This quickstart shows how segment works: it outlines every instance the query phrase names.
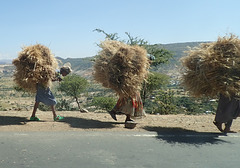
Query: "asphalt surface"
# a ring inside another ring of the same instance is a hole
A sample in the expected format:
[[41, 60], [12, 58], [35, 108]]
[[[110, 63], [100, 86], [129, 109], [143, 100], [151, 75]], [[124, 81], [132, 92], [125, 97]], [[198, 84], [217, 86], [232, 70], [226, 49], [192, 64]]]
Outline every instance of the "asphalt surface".
[[0, 132], [0, 168], [87, 168], [229, 168], [240, 168], [240, 133], [234, 133], [226, 135], [222, 134], [212, 133], [182, 132], [153, 132], [149, 131], [143, 132], [134, 132], [134, 130], [123, 132], [103, 132], [101, 131], [97, 132], [93, 131], [83, 132], [10, 132]]

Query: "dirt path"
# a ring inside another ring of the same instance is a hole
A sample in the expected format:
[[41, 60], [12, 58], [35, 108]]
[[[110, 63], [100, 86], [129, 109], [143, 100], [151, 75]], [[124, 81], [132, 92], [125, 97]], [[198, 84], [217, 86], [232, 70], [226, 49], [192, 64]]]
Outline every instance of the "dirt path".
[[[58, 114], [65, 117], [64, 121], [60, 122], [54, 122], [52, 118], [52, 113], [49, 111], [46, 112], [38, 111], [37, 116], [42, 120], [37, 122], [30, 122], [29, 119], [31, 112], [27, 111], [0, 111], [0, 131], [15, 131], [19, 132], [30, 131], [91, 131], [95, 130], [102, 131], [131, 131], [133, 130], [124, 128], [125, 115], [117, 115], [118, 121], [114, 121], [109, 114], [105, 113], [96, 113], [92, 112], [86, 113], [81, 113], [77, 111], [58, 112]], [[184, 115], [148, 115], [144, 119], [137, 120], [138, 123], [134, 131], [168, 131], [173, 129], [176, 130], [190, 131], [203, 132], [219, 132], [216, 128], [212, 123], [215, 115]], [[233, 131], [240, 132], [240, 123], [238, 119], [234, 121], [232, 128]]]

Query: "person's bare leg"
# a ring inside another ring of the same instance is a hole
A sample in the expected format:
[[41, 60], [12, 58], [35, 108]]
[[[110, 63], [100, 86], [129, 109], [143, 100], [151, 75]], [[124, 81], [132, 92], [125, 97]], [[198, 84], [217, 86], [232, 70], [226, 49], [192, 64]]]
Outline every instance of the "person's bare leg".
[[112, 118], [116, 121], [117, 121], [116, 114], [115, 107], [110, 111], [108, 111], [108, 112]]
[[51, 109], [53, 114], [53, 118], [56, 118], [57, 117], [55, 109], [55, 106], [53, 105], [51, 105]]
[[131, 119], [130, 114], [126, 114], [126, 117], [125, 122], [130, 121], [135, 121]]
[[56, 114], [55, 107], [54, 105], [51, 105], [52, 113], [53, 113], [53, 117], [54, 121], [59, 121], [64, 119], [65, 118], [61, 116]]
[[35, 117], [37, 109], [39, 105], [39, 102], [35, 102], [33, 110], [31, 117]]

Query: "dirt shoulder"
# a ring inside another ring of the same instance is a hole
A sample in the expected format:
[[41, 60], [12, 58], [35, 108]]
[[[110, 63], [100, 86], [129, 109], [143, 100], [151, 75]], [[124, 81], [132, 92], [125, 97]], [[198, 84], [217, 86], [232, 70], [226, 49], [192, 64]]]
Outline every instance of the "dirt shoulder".
[[[32, 112], [26, 111], [0, 111], [0, 132], [8, 132], [12, 131], [17, 132], [24, 132], [47, 131], [111, 131], [163, 131], [163, 132], [175, 130], [181, 131], [204, 132], [219, 132], [213, 124], [214, 115], [182, 115], [184, 114], [176, 115], [147, 115], [144, 119], [136, 120], [138, 124], [134, 129], [128, 129], [124, 128], [125, 115], [117, 115], [118, 121], [114, 121], [109, 114], [105, 113], [96, 113], [92, 112], [86, 113], [82, 113], [75, 111], [58, 112], [58, 114], [63, 116], [66, 118], [60, 122], [54, 122], [52, 117], [52, 113], [50, 111], [44, 112], [38, 110], [37, 115], [41, 120], [36, 122], [29, 121], [29, 118]], [[232, 128], [233, 131], [240, 132], [240, 123], [237, 118], [234, 122]]]

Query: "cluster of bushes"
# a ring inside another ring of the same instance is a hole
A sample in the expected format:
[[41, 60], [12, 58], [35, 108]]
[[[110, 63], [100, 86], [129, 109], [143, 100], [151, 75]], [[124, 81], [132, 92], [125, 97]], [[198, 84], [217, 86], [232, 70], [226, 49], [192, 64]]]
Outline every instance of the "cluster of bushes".
[[153, 100], [149, 99], [146, 103], [145, 107], [147, 112], [149, 113], [156, 114], [181, 114], [179, 113], [186, 114], [196, 114], [211, 113], [215, 113], [215, 112], [217, 108], [217, 101], [215, 100], [203, 99], [199, 99], [191, 97], [185, 96], [176, 96], [174, 91], [170, 90], [159, 90]]

